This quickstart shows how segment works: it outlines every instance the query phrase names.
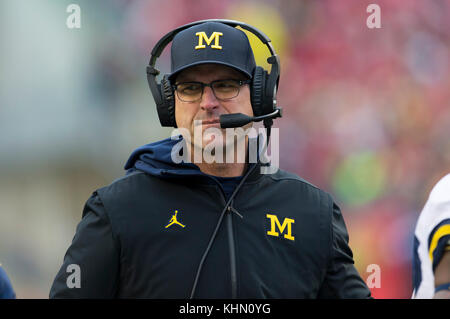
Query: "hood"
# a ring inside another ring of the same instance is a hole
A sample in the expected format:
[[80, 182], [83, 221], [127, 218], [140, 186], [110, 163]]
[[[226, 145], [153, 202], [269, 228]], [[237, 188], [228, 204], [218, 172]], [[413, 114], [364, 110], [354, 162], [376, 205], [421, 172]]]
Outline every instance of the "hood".
[[[175, 137], [163, 139], [163, 140], [148, 144], [142, 146], [133, 151], [124, 167], [128, 174], [134, 171], [139, 170], [155, 176], [166, 178], [188, 176], [215, 177], [201, 172], [198, 166], [192, 163], [181, 162], [177, 163], [172, 160], [172, 153], [177, 154], [177, 156], [181, 161], [183, 148], [185, 141], [181, 135]], [[260, 148], [258, 147], [257, 153], [258, 163], [262, 155]], [[258, 144], [259, 136], [256, 143]], [[254, 163], [249, 166], [255, 165]]]
[[171, 155], [174, 149], [182, 150], [181, 145], [185, 142], [181, 136], [179, 136], [174, 138], [176, 139], [169, 138], [156, 142], [144, 145], [133, 151], [124, 167], [128, 174], [136, 170], [140, 170], [155, 176], [164, 177], [190, 175], [198, 175], [204, 176], [205, 174], [201, 172], [198, 166], [192, 163], [187, 163], [183, 162], [179, 163], [175, 163], [172, 159]]

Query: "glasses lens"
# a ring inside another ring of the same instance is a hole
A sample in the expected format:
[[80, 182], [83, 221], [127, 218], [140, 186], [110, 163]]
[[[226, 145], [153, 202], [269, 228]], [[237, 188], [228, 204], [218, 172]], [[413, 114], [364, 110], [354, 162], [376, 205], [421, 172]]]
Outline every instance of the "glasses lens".
[[215, 81], [212, 86], [215, 94], [217, 98], [222, 99], [230, 99], [235, 97], [239, 94], [239, 90], [240, 86], [239, 81], [233, 80], [222, 80], [220, 81]]
[[199, 83], [192, 82], [187, 82], [185, 83], [181, 83], [177, 85], [177, 90], [178, 96], [182, 101], [189, 102], [198, 100], [201, 96], [202, 92], [202, 85]]

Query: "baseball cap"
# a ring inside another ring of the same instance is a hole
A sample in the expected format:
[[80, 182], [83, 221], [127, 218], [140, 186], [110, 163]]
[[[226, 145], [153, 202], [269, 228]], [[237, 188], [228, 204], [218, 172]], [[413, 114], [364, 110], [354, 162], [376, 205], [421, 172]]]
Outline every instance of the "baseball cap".
[[242, 72], [251, 78], [256, 65], [252, 49], [245, 33], [240, 30], [222, 23], [214, 22], [207, 22], [193, 26], [178, 33], [174, 38], [172, 42], [171, 53], [171, 72], [168, 79], [173, 83], [175, 76], [184, 69], [197, 65], [208, 63], [219, 64], [231, 67]]

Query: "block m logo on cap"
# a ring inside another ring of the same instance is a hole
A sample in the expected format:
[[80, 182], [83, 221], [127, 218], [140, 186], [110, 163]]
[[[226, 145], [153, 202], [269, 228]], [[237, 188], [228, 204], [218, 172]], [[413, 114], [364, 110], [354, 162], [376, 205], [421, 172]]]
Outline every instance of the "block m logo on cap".
[[[205, 40], [206, 44], [212, 48], [213, 49], [222, 49], [222, 46], [220, 46], [219, 41], [220, 36], [224, 36], [222, 32], [213, 32], [211, 36], [208, 38], [205, 32], [201, 31], [203, 32], [198, 32], [197, 31], [196, 36], [198, 36], [198, 44], [199, 45], [195, 46], [195, 50], [207, 48], [206, 47], [203, 43], [203, 40]], [[214, 43], [212, 46], [211, 44], [214, 39]]]

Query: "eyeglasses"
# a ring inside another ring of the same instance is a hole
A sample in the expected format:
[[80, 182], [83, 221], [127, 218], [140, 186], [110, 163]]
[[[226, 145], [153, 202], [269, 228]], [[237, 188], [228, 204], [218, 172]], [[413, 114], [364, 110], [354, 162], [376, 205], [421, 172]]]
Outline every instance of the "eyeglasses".
[[230, 79], [228, 80], [219, 80], [213, 81], [208, 84], [200, 82], [184, 82], [173, 85], [174, 90], [176, 90], [179, 99], [184, 102], [194, 102], [199, 101], [202, 97], [204, 90], [206, 86], [211, 88], [215, 97], [219, 100], [226, 101], [234, 98], [238, 96], [240, 91], [241, 86], [251, 83], [251, 80], [236, 80]]

